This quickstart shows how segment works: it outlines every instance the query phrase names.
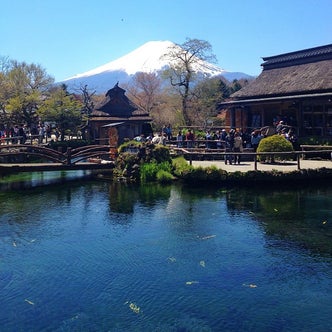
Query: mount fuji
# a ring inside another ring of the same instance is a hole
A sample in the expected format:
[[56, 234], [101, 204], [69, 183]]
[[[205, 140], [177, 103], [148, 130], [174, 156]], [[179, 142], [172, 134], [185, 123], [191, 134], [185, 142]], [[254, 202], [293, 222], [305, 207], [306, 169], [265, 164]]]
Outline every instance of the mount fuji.
[[[138, 72], [155, 73], [159, 73], [169, 66], [169, 61], [162, 56], [168, 53], [169, 48], [181, 47], [169, 41], [150, 41], [124, 56], [96, 68], [69, 78], [59, 83], [67, 84], [68, 90], [74, 90], [82, 86], [87, 85], [89, 89], [93, 89], [98, 93], [103, 93], [110, 89], [117, 81], [121, 84], [128, 83], [133, 76]], [[210, 63], [198, 59], [194, 67], [195, 72], [201, 74], [205, 77], [223, 76], [227, 80], [231, 81], [242, 78], [248, 79], [252, 79], [252, 76], [238, 72], [229, 72]]]

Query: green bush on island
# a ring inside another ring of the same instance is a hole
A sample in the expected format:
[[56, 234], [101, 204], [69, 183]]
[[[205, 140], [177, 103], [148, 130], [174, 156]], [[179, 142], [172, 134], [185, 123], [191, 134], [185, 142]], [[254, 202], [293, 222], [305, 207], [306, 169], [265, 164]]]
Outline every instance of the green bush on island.
[[124, 178], [131, 182], [150, 182], [154, 181], [167, 182], [170, 178], [174, 178], [172, 174], [173, 168], [169, 148], [165, 146], [148, 143], [132, 141], [129, 141], [122, 144], [118, 149], [119, 154], [116, 160], [116, 166], [112, 173], [115, 178]]
[[175, 176], [181, 177], [183, 176], [192, 170], [193, 168], [192, 166], [188, 164], [187, 160], [182, 156], [177, 156], [179, 157], [175, 157], [172, 161], [172, 164], [174, 168], [174, 172]]
[[124, 178], [129, 181], [132, 182], [137, 182], [139, 179], [140, 175], [139, 168], [140, 160], [136, 154], [131, 153], [127, 152], [120, 153], [116, 160], [116, 166], [113, 170], [113, 177], [118, 179], [120, 178]]
[[142, 142], [140, 142], [133, 140], [129, 140], [131, 141], [127, 141], [120, 145], [118, 149], [118, 153], [121, 153], [129, 151], [136, 149], [138, 150], [142, 145]]
[[156, 175], [156, 178], [157, 182], [162, 183], [170, 183], [174, 180], [174, 176], [169, 172], [164, 170], [159, 170]]
[[189, 184], [197, 185], [201, 185], [202, 183], [209, 184], [221, 184], [227, 179], [228, 173], [224, 170], [220, 169], [213, 165], [208, 167], [193, 167], [191, 166], [187, 169], [182, 170], [180, 173], [176, 166], [174, 172], [180, 179]]
[[[281, 135], [273, 135], [262, 139], [259, 144], [257, 149], [257, 153], [264, 152], [290, 152], [294, 151], [292, 144], [285, 137]], [[269, 155], [267, 154], [263, 154], [265, 155], [260, 155], [258, 156], [258, 160], [263, 161], [267, 161], [274, 162], [276, 158], [277, 159], [282, 160], [288, 160], [293, 158], [294, 156], [290, 155], [274, 154]]]
[[172, 179], [173, 181], [174, 177], [172, 174], [172, 165], [167, 161], [165, 161], [161, 163], [151, 162], [153, 163], [143, 163], [140, 167], [140, 178], [141, 182], [149, 182], [156, 181], [156, 180], [160, 182], [168, 182]]

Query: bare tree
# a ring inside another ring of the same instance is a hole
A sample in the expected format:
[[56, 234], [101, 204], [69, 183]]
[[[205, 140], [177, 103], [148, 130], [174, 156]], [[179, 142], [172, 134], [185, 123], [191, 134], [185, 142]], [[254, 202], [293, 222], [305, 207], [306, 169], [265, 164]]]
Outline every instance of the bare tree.
[[170, 80], [171, 85], [177, 88], [177, 90], [181, 96], [182, 102], [182, 109], [184, 120], [187, 125], [191, 125], [191, 120], [189, 112], [190, 103], [191, 83], [195, 80], [196, 76], [195, 66], [199, 65], [200, 62], [204, 61], [215, 62], [215, 57], [212, 53], [212, 48], [209, 42], [197, 39], [187, 39], [183, 44], [170, 47], [167, 53], [163, 58], [169, 60], [169, 69], [165, 70], [164, 76]]
[[93, 96], [95, 95], [96, 91], [90, 92], [87, 85], [84, 85], [79, 88], [82, 98], [83, 108], [82, 113], [85, 115], [89, 116], [92, 112], [94, 109], [94, 103]]
[[158, 106], [158, 96], [161, 90], [161, 81], [158, 77], [156, 73], [151, 73], [139, 72], [134, 75], [131, 84], [127, 86], [128, 95], [133, 102], [141, 109], [150, 114], [153, 109]]

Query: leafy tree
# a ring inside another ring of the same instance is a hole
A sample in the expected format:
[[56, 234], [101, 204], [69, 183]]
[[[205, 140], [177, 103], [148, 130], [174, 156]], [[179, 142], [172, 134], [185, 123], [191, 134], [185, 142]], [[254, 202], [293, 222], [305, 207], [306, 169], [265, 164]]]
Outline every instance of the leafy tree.
[[231, 88], [232, 93], [233, 93], [240, 90], [242, 87], [241, 83], [236, 79], [234, 80], [233, 80]]
[[223, 79], [220, 79], [219, 81], [219, 85], [218, 90], [219, 90], [221, 94], [222, 100], [228, 99], [231, 93], [232, 93], [232, 89], [229, 85], [225, 83]]
[[195, 120], [195, 125], [206, 126], [215, 119], [218, 113], [217, 109], [217, 105], [225, 99], [224, 95], [229, 95], [229, 89], [223, 79], [219, 78], [213, 78], [202, 81], [195, 86], [193, 91], [194, 100], [192, 108]]
[[77, 127], [81, 124], [82, 114], [81, 116], [82, 103], [76, 99], [75, 99], [73, 95], [69, 95], [63, 88], [59, 87], [59, 88], [52, 92], [48, 99], [44, 101], [43, 105], [39, 108], [37, 112], [42, 121], [54, 122], [59, 130], [61, 135], [61, 140], [63, 142], [66, 131], [76, 131]]
[[28, 126], [37, 121], [36, 112], [39, 104], [43, 102], [43, 95], [53, 83], [54, 79], [46, 73], [45, 69], [38, 65], [34, 64], [28, 64], [24, 62], [20, 62], [13, 60], [7, 60], [7, 62], [1, 62], [0, 85], [2, 91], [0, 94], [0, 106], [2, 111], [2, 115], [5, 117], [8, 124], [11, 122], [16, 123], [27, 123]]
[[189, 110], [190, 104], [189, 106], [191, 95], [191, 86], [196, 77], [195, 69], [195, 65], [199, 64], [200, 61], [204, 61], [215, 62], [215, 57], [212, 53], [212, 47], [207, 41], [196, 39], [187, 39], [183, 44], [170, 47], [168, 51], [163, 57], [169, 61], [169, 69], [165, 70], [164, 76], [169, 79], [172, 86], [177, 88], [178, 93], [181, 95], [183, 116], [186, 125], [191, 125], [191, 119]]

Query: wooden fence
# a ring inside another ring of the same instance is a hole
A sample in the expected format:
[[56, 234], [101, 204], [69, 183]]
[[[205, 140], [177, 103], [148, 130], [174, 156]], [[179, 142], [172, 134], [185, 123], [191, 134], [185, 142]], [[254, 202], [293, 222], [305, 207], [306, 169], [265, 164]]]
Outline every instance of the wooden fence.
[[192, 148], [173, 148], [173, 153], [177, 155], [182, 155], [187, 158], [191, 166], [193, 160], [212, 160], [216, 159], [221, 160], [225, 160], [226, 156], [230, 156], [234, 159], [235, 156], [241, 155], [241, 160], [244, 156], [249, 160], [254, 162], [254, 170], [257, 170], [257, 163], [262, 160], [266, 160], [271, 163], [273, 163], [278, 159], [283, 160], [287, 160], [291, 159], [297, 163], [297, 169], [300, 170], [301, 168], [301, 159], [305, 159], [306, 155], [314, 156], [317, 158], [328, 153], [329, 156], [332, 156], [332, 149], [316, 150], [306, 150], [287, 152], [255, 152], [251, 149], [247, 149], [247, 151], [239, 152], [230, 152], [223, 150], [204, 149]]

